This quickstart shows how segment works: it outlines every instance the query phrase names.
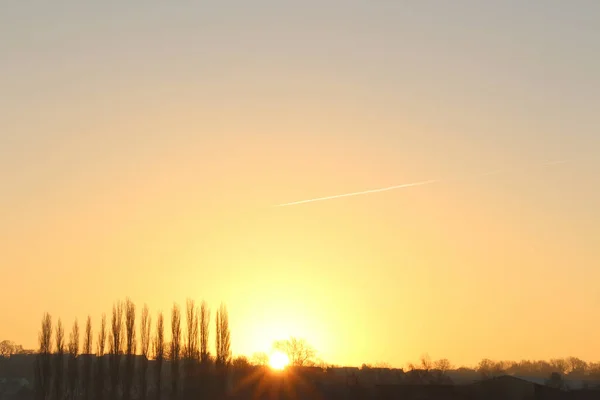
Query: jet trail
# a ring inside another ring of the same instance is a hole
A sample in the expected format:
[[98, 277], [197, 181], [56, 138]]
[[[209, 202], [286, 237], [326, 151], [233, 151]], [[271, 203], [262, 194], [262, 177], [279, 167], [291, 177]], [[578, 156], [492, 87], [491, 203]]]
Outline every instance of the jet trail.
[[282, 207], [314, 202], [340, 198], [368, 194], [381, 192], [410, 187], [419, 186], [431, 184], [439, 181], [437, 180], [428, 180], [426, 181], [418, 182], [398, 185], [356, 192], [342, 194], [323, 197], [310, 199], [275, 205], [274, 207]]
[[[362, 195], [387, 191], [403, 188], [426, 185], [438, 182], [440, 181], [436, 179], [437, 180], [430, 180], [412, 183], [391, 186], [387, 187], [348, 193], [329, 196], [279, 204], [272, 207], [283, 207], [303, 204], [334, 199], [346, 197]], [[514, 171], [514, 168], [502, 168], [475, 175], [470, 177], [479, 178], [494, 175], [506, 172]], [[568, 162], [568, 160], [560, 160], [556, 161], [552, 161], [536, 165], [539, 167], [545, 167], [563, 164]], [[535, 167], [536, 166], [531, 166], [528, 168]], [[443, 180], [447, 182], [447, 179]]]

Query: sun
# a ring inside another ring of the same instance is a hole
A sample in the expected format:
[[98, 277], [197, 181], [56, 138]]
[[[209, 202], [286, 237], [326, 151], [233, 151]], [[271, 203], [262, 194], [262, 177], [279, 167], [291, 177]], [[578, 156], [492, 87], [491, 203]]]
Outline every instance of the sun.
[[269, 365], [272, 369], [277, 370], [282, 370], [289, 364], [289, 360], [288, 356], [284, 353], [280, 351], [275, 351], [270, 355], [269, 360]]

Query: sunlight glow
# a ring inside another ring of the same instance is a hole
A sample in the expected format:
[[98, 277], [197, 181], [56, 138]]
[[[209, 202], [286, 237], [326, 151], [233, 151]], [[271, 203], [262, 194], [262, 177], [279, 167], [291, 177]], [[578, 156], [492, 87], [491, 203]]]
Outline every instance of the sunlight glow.
[[289, 364], [289, 360], [288, 356], [284, 353], [280, 351], [276, 351], [270, 355], [269, 360], [269, 365], [272, 369], [277, 370], [282, 370]]

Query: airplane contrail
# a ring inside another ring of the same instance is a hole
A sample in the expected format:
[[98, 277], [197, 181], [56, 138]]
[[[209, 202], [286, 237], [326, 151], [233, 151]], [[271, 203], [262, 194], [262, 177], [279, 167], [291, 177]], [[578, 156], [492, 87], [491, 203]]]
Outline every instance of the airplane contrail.
[[397, 185], [381, 188], [367, 190], [356, 192], [342, 194], [323, 197], [310, 199], [275, 205], [274, 207], [282, 207], [314, 202], [347, 197], [381, 192], [410, 187], [419, 186], [431, 184], [439, 181], [437, 180], [428, 180], [419, 182]]
[[[283, 207], [328, 200], [346, 197], [362, 195], [387, 191], [403, 188], [426, 185], [438, 182], [440, 181], [436, 179], [437, 180], [430, 180], [412, 183], [403, 184], [380, 188], [348, 193], [310, 199], [279, 204], [272, 207]], [[485, 177], [511, 171], [513, 168], [504, 168], [490, 171], [473, 176], [477, 178]], [[545, 167], [567, 163], [569, 160], [560, 160], [556, 161], [552, 161], [537, 165], [540, 167]]]

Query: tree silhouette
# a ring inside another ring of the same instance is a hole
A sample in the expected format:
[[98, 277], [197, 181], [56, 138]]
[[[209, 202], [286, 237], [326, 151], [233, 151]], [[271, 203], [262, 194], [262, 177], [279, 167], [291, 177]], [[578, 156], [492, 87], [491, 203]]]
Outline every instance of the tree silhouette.
[[231, 358], [231, 352], [230, 345], [231, 347], [229, 324], [228, 313], [225, 305], [222, 302], [216, 313], [215, 319], [216, 331], [215, 335], [216, 337], [215, 343], [216, 351], [216, 366], [220, 392], [224, 393], [226, 389], [226, 381], [227, 371]]
[[95, 385], [95, 400], [101, 400], [104, 398], [105, 378], [105, 360], [104, 358], [106, 346], [107, 333], [106, 320], [106, 314], [102, 314], [101, 320], [101, 324], [100, 329], [98, 333], [97, 346], [97, 352], [96, 371], [94, 383]]
[[42, 319], [41, 330], [38, 337], [39, 348], [37, 358], [36, 356], [35, 381], [36, 400], [49, 400], [51, 391], [52, 374], [51, 367], [52, 330], [52, 320], [50, 314], [45, 313]]
[[184, 350], [184, 385], [185, 397], [188, 398], [192, 397], [194, 392], [194, 383], [197, 363], [199, 355], [199, 344], [198, 325], [199, 311], [195, 304], [195, 301], [191, 299], [187, 299], [186, 306], [186, 315], [187, 329]]
[[230, 347], [231, 345], [228, 314], [225, 304], [222, 303], [216, 314], [216, 360], [217, 366], [227, 366], [231, 357], [231, 351]]
[[293, 337], [289, 339], [275, 342], [273, 346], [275, 349], [285, 353], [288, 357], [289, 361], [292, 366], [310, 366], [314, 365], [315, 361], [316, 352], [312, 346], [307, 343], [305, 339], [300, 339]]
[[126, 354], [125, 363], [125, 367], [123, 383], [123, 396], [124, 400], [129, 400], [131, 397], [132, 386], [134, 374], [136, 345], [135, 326], [135, 321], [136, 315], [134, 303], [127, 297], [125, 304], [125, 334], [126, 332], [125, 340], [126, 344], [125, 349]]
[[171, 393], [174, 400], [178, 395], [178, 385], [180, 370], [181, 346], [181, 315], [179, 306], [175, 303], [172, 308], [171, 323], [172, 338], [170, 348], [171, 372]]
[[118, 398], [120, 374], [120, 368], [123, 340], [122, 332], [123, 334], [123, 304], [118, 300], [113, 306], [111, 322], [111, 328], [109, 346], [109, 364], [110, 386], [110, 399], [115, 400]]
[[199, 313], [194, 300], [188, 298], [186, 305], [186, 315], [187, 329], [186, 342], [184, 350], [184, 355], [186, 359], [191, 360], [195, 360], [198, 356], [199, 351], [198, 346], [198, 321]]
[[55, 337], [55, 343], [56, 348], [55, 355], [54, 388], [54, 398], [57, 400], [62, 400], [63, 396], [64, 370], [64, 330], [60, 317], [57, 323]]
[[82, 351], [83, 360], [82, 381], [82, 392], [84, 400], [89, 400], [91, 393], [92, 371], [92, 343], [93, 339], [92, 334], [92, 325], [91, 318], [89, 315], [87, 318]]
[[576, 357], [570, 357], [566, 360], [568, 371], [568, 375], [573, 376], [580, 376], [584, 375], [587, 368], [587, 363], [584, 361]]
[[257, 352], [252, 355], [251, 360], [251, 364], [254, 365], [261, 366], [265, 366], [269, 364], [269, 356], [264, 352]]
[[162, 386], [162, 368], [164, 360], [165, 352], [164, 325], [164, 318], [162, 312], [159, 312], [157, 319], [156, 334], [153, 345], [154, 355], [156, 362], [155, 372], [155, 376], [156, 396], [157, 400], [161, 400]]
[[148, 363], [151, 329], [151, 318], [149, 314], [149, 310], [147, 305], [144, 305], [141, 315], [140, 328], [140, 338], [141, 344], [140, 351], [142, 356], [140, 362], [140, 400], [146, 400], [147, 396], [147, 385]]
[[68, 349], [69, 356], [68, 359], [68, 398], [72, 400], [76, 399], [78, 396], [78, 389], [79, 383], [77, 359], [79, 352], [79, 345], [80, 341], [78, 320], [75, 319], [69, 338]]
[[22, 346], [17, 344], [12, 341], [8, 340], [3, 340], [0, 344], [0, 358], [9, 358], [14, 354], [20, 354], [24, 352], [24, 350]]
[[452, 369], [452, 365], [448, 359], [442, 358], [444, 359], [437, 360], [434, 364], [434, 368], [444, 373]]
[[427, 354], [423, 354], [420, 359], [420, 368], [426, 372], [432, 369], [433, 365], [433, 363], [429, 355]]
[[567, 371], [568, 369], [568, 365], [565, 359], [550, 359], [550, 364], [553, 370], [556, 372], [560, 373], [560, 375], [564, 375]]
[[209, 361], [210, 357], [209, 346], [209, 336], [210, 314], [210, 310], [204, 300], [201, 305], [200, 312], [200, 350], [201, 362], [203, 365], [207, 365]]
[[234, 369], [241, 369], [248, 368], [251, 364], [246, 356], [242, 355], [235, 357], [232, 360], [231, 364]]

